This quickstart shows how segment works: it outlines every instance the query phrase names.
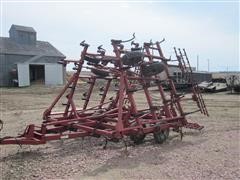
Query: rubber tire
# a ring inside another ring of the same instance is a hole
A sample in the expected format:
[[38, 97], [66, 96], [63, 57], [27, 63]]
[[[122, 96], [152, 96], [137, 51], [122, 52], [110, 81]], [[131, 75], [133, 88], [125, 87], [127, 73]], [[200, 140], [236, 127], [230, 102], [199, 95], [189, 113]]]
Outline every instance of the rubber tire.
[[153, 133], [155, 142], [159, 144], [161, 144], [166, 141], [167, 137], [167, 136], [164, 131], [157, 131]]
[[91, 72], [98, 76], [103, 77], [109, 76], [109, 72], [103, 70], [97, 69], [91, 69]]
[[[133, 144], [138, 144], [136, 145], [143, 143], [144, 138], [145, 140], [146, 134], [140, 133], [136, 133], [138, 134], [131, 134], [130, 136], [130, 140], [131, 140], [135, 143]], [[143, 128], [144, 128], [147, 126], [143, 124]], [[136, 123], [132, 124], [135, 125], [136, 125]]]
[[170, 131], [171, 130], [167, 129], [164, 131], [164, 133], [166, 137], [166, 139], [168, 139]]
[[143, 143], [143, 141], [146, 136], [145, 134], [132, 134], [131, 136], [130, 134], [130, 139], [135, 143], [133, 144], [138, 144], [136, 145]]
[[137, 66], [139, 62], [143, 61], [144, 54], [142, 52], [132, 51], [128, 51], [130, 52], [126, 52], [121, 59], [122, 59], [123, 66], [124, 65], [133, 66]]
[[154, 62], [150, 64], [143, 64], [142, 67], [142, 74], [145, 76], [151, 76], [156, 75], [164, 71], [165, 69], [165, 64], [164, 64], [161, 62]]
[[88, 61], [89, 62], [94, 64], [98, 64], [100, 61], [101, 60], [93, 57], [87, 56], [85, 56], [84, 60]]

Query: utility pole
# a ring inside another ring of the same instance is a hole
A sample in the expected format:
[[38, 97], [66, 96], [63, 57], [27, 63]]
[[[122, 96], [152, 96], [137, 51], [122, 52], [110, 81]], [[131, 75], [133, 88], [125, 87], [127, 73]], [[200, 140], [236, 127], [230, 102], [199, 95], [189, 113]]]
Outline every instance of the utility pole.
[[199, 55], [197, 55], [197, 72], [199, 69]]
[[209, 73], [210, 66], [209, 61], [210, 63], [209, 59], [207, 59], [208, 63], [208, 71]]

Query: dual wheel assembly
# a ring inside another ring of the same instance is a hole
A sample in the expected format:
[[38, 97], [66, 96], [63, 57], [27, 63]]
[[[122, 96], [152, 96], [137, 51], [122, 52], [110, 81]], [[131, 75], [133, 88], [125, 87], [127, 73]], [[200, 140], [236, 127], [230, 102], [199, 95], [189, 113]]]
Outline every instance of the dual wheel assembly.
[[[166, 130], [157, 130], [153, 132], [153, 136], [155, 141], [157, 144], [161, 144], [165, 142], [168, 139], [169, 135], [169, 129], [164, 129]], [[133, 144], [138, 144], [136, 145], [143, 143], [144, 140], [146, 136], [146, 134], [142, 133], [136, 133], [138, 134], [134, 134], [130, 135], [130, 139], [135, 143]]]

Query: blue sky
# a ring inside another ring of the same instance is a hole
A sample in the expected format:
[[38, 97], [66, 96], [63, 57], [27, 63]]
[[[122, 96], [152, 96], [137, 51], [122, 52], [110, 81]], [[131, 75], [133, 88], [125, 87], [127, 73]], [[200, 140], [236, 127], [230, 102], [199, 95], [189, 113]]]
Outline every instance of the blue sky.
[[174, 56], [172, 46], [186, 48], [192, 65], [196, 67], [196, 58], [199, 54], [199, 70], [207, 70], [207, 58], [210, 62], [210, 71], [240, 70], [239, 65], [239, 2], [220, 1], [216, 2], [189, 1], [155, 2], [135, 2], [128, 1], [88, 3], [84, 2], [79, 3], [75, 2], [46, 2], [42, 3], [24, 2], [16, 2], [2, 1], [1, 6], [1, 36], [8, 36], [8, 31], [12, 23], [16, 24], [30, 26], [34, 27], [37, 32], [37, 36], [38, 40], [42, 40], [49, 41], [69, 58], [73, 58], [78, 59], [81, 51], [79, 44], [82, 40], [86, 40], [91, 46], [90, 50], [95, 51], [98, 45], [103, 44], [109, 53], [113, 53], [110, 44], [110, 39], [128, 39], [134, 31], [137, 37], [136, 41], [141, 42], [152, 40], [157, 41], [165, 37], [166, 41], [163, 45], [163, 49], [167, 57]]

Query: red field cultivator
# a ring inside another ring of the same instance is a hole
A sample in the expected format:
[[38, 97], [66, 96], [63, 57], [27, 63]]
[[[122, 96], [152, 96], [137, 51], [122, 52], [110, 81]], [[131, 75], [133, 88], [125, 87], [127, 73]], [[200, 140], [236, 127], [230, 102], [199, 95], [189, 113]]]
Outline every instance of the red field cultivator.
[[[80, 44], [83, 48], [80, 59], [75, 61], [73, 60], [66, 60], [59, 62], [65, 65], [69, 63], [74, 63], [75, 72], [60, 93], [46, 110], [43, 114], [43, 121], [41, 125], [37, 126], [33, 124], [27, 126], [23, 134], [17, 137], [5, 137], [1, 139], [0, 144], [28, 144], [32, 145], [43, 144], [51, 140], [56, 140], [66, 138], [73, 138], [89, 136], [99, 137], [103, 135], [107, 140], [118, 141], [128, 136], [133, 142], [138, 144], [142, 142], [147, 134], [153, 133], [154, 138], [157, 143], [163, 143], [168, 137], [170, 129], [182, 134], [182, 127], [200, 130], [204, 127], [194, 123], [187, 122], [186, 115], [199, 111], [204, 114], [209, 115], [197, 85], [191, 79], [192, 85], [192, 100], [196, 102], [196, 109], [192, 112], [184, 112], [181, 102], [184, 98], [184, 95], [178, 93], [169, 71], [168, 64], [171, 60], [164, 57], [160, 44], [164, 41], [152, 43], [144, 43], [142, 48], [139, 44], [132, 41], [135, 37], [127, 41], [117, 40], [110, 40], [113, 48], [114, 55], [106, 55], [106, 51], [99, 45], [97, 53], [88, 53], [88, 45], [84, 41]], [[179, 66], [187, 78], [191, 78], [192, 73], [186, 71], [186, 65], [184, 60], [187, 56], [184, 49], [185, 55], [176, 53], [177, 59]], [[64, 112], [55, 112], [54, 107], [65, 98], [64, 108]], [[83, 68], [91, 71], [91, 76], [85, 76], [81, 73]], [[123, 43], [131, 42], [131, 49], [125, 49]], [[77, 98], [75, 92], [84, 92], [81, 98]], [[138, 102], [140, 96], [146, 102], [141, 105]], [[163, 90], [166, 84], [171, 88], [167, 91]], [[96, 96], [96, 89], [101, 93]], [[78, 82], [84, 80], [85, 84]], [[191, 69], [188, 59], [187, 60], [188, 64]], [[82, 104], [80, 108], [78, 104]], [[83, 90], [80, 89], [84, 86]]]

